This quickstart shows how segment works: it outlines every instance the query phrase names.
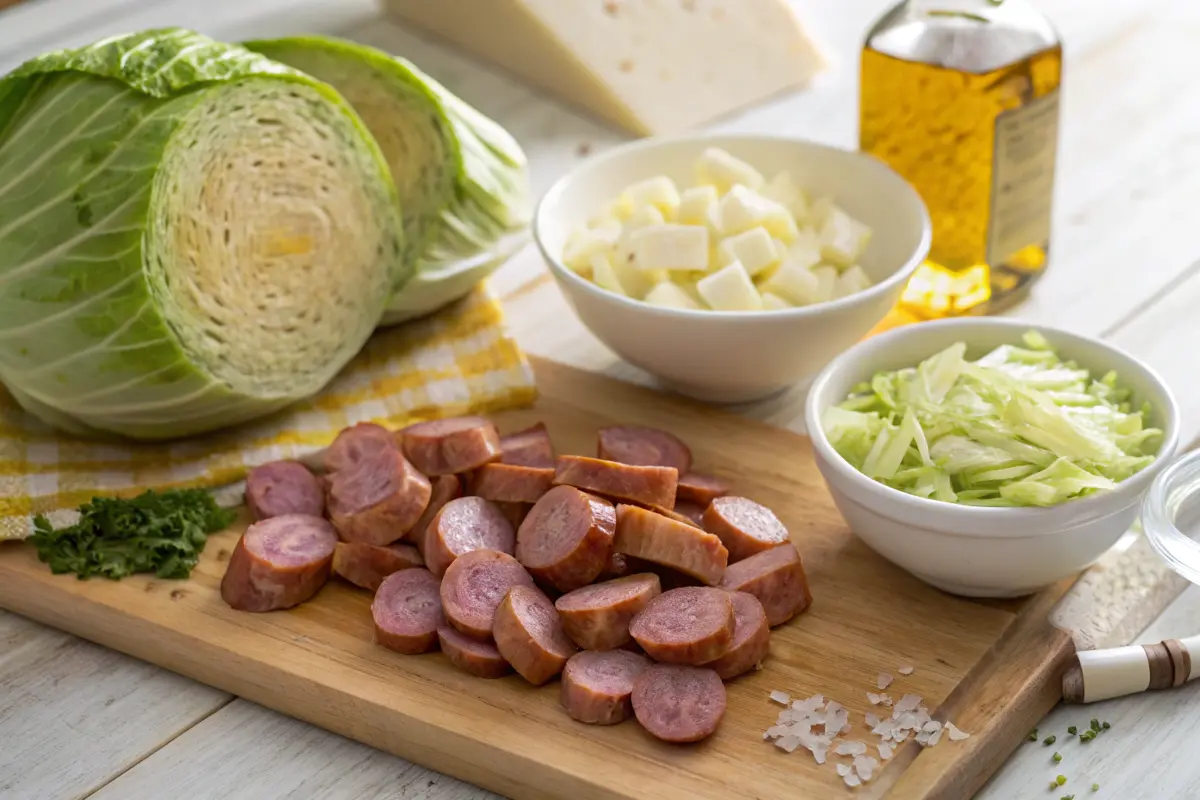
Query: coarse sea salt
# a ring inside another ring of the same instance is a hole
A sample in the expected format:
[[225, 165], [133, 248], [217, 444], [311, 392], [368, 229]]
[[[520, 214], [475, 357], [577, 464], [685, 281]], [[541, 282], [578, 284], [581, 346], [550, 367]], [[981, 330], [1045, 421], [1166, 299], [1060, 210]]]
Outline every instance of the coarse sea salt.
[[893, 747], [889, 744], [885, 742], [881, 742], [877, 747], [881, 760], [889, 760], [893, 754]]
[[947, 721], [945, 724], [945, 729], [947, 732], [948, 738], [952, 741], [959, 741], [964, 740], [970, 737], [970, 734], [963, 731], [954, 726], [951, 722]]
[[846, 741], [840, 743], [834, 752], [839, 755], [849, 755], [854, 756], [866, 753], [867, 747], [865, 743], [857, 741]]
[[790, 695], [781, 691], [775, 690], [770, 693], [769, 698], [776, 703], [786, 706], [790, 701]]
[[840, 777], [844, 777], [851, 773], [851, 766], [847, 764], [843, 763], [837, 763], [836, 768], [837, 772]]
[[877, 681], [877, 688], [881, 690], [886, 690], [893, 681], [893, 676], [887, 673], [882, 672], [878, 674]]
[[868, 711], [865, 715], [865, 722], [867, 726], [873, 729], [878, 726], [881, 720], [877, 714]]
[[903, 676], [908, 676], [914, 673], [914, 666], [905, 665], [898, 669], [898, 673]]
[[893, 701], [889, 695], [881, 693], [877, 694], [872, 692], [867, 692], [867, 698], [872, 705], [884, 705], [890, 707], [893, 705]]
[[863, 754], [855, 757], [853, 761], [854, 768], [858, 776], [864, 781], [870, 781], [874, 771], [879, 762], [873, 757]]

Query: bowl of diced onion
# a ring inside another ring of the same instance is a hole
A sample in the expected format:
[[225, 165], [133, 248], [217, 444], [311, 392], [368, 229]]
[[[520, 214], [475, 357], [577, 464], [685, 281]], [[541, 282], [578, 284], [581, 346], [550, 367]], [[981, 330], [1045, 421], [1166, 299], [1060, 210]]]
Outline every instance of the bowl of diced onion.
[[711, 403], [755, 401], [809, 380], [831, 359], [868, 333], [896, 304], [909, 278], [928, 253], [931, 231], [927, 210], [915, 190], [881, 161], [864, 154], [785, 137], [707, 134], [637, 141], [591, 157], [558, 181], [541, 200], [534, 220], [534, 236], [554, 278], [584, 325], [619, 355], [679, 392]]
[[852, 530], [877, 552], [927, 582], [956, 594], [990, 597], [1021, 596], [1080, 572], [1116, 543], [1137, 517], [1143, 495], [1176, 451], [1179, 409], [1170, 391], [1156, 373], [1136, 357], [1097, 339], [1007, 319], [966, 318], [915, 324], [869, 338], [835, 360], [813, 382], [806, 405], [806, 422], [818, 466], [836, 503]]

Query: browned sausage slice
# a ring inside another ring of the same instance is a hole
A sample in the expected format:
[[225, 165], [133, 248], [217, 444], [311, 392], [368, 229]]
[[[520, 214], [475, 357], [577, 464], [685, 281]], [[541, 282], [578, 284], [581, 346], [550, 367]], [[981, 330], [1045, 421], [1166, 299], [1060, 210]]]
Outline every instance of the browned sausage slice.
[[467, 416], [422, 422], [406, 427], [399, 433], [405, 455], [424, 473], [429, 476], [467, 472], [500, 458], [501, 454], [499, 435], [493, 423], [481, 417]]
[[631, 465], [673, 467], [681, 475], [689, 472], [692, 462], [692, 455], [687, 445], [671, 433], [657, 428], [638, 426], [612, 426], [599, 429], [598, 435], [598, 458]]
[[246, 503], [255, 520], [286, 514], [302, 514], [320, 517], [324, 511], [324, 493], [320, 481], [303, 465], [294, 461], [277, 461], [261, 465], [251, 470], [246, 479]]
[[733, 563], [763, 551], [789, 542], [790, 538], [787, 529], [771, 510], [762, 505], [743, 497], [732, 496], [715, 498], [705, 512], [703, 522], [705, 529], [718, 536], [729, 551], [729, 561]]
[[312, 516], [289, 514], [269, 518], [251, 525], [240, 538], [231, 556], [221, 584], [221, 596], [234, 609], [257, 612], [289, 608], [309, 599], [322, 587], [329, 576], [337, 535], [332, 526], [324, 519]]
[[326, 474], [357, 467], [363, 460], [371, 458], [382, 450], [400, 449], [393, 434], [381, 426], [371, 423], [359, 423], [341, 431], [327, 449], [323, 459]]
[[587, 650], [611, 650], [622, 646], [630, 642], [629, 624], [633, 617], [662, 592], [658, 575], [643, 573], [623, 577], [577, 589], [560, 597], [555, 603], [567, 635], [580, 647]]
[[673, 568], [710, 585], [718, 584], [724, 574], [729, 554], [717, 537], [692, 525], [679, 522], [643, 508], [621, 504], [617, 509], [617, 529], [614, 544], [614, 551]]
[[500, 443], [502, 453], [501, 462], [508, 464], [539, 468], [553, 468], [555, 464], [555, 456], [551, 439], [544, 424], [539, 422], [534, 426], [501, 438]]
[[429, 480], [409, 463], [397, 449], [381, 450], [365, 458], [355, 467], [341, 470], [328, 475], [328, 506], [331, 520], [343, 540], [370, 544], [385, 545], [399, 540], [416, 525], [429, 502], [432, 490]]
[[406, 537], [412, 540], [423, 557], [426, 549], [426, 536], [432, 520], [447, 503], [461, 496], [462, 492], [461, 480], [455, 475], [442, 475], [432, 480], [432, 488], [430, 500], [422, 515]]
[[578, 721], [591, 724], [608, 725], [619, 723], [632, 715], [631, 695], [635, 681], [652, 664], [647, 658], [639, 654], [623, 650], [614, 650], [603, 652], [586, 651], [574, 654], [567, 662], [562, 674], [560, 701], [569, 716]]
[[[703, 529], [701, 523], [690, 517], [674, 509], [669, 509], [659, 506], [651, 506], [649, 510], [673, 520], [690, 526]], [[678, 507], [678, 501], [676, 505]]]
[[706, 507], [689, 501], [677, 500], [674, 510], [675, 514], [685, 517], [698, 527], [703, 527], [703, 517]]
[[516, 556], [535, 578], [562, 591], [569, 591], [586, 585], [597, 578], [607, 563], [611, 554], [616, 523], [615, 511], [612, 504], [568, 486], [558, 486], [547, 493], [535, 504], [517, 531]]
[[444, 613], [450, 624], [466, 635], [486, 641], [492, 637], [495, 612], [508, 591], [515, 586], [533, 587], [534, 583], [527, 571], [509, 554], [483, 549], [465, 553], [454, 561], [446, 571], [440, 590]]
[[773, 627], [785, 622], [811, 605], [812, 598], [801, 558], [794, 545], [789, 544], [770, 549], [730, 565], [721, 584], [721, 588], [731, 592], [746, 592], [755, 596], [763, 605], [769, 625]]
[[484, 678], [501, 678], [513, 670], [500, 654], [494, 643], [481, 641], [467, 636], [450, 626], [442, 625], [437, 632], [441, 649], [453, 665], [473, 675]]
[[552, 488], [555, 475], [554, 468], [540, 468], [494, 463], [485, 465], [473, 473], [471, 488], [472, 494], [497, 502], [526, 503], [535, 503]]
[[754, 669], [766, 656], [769, 650], [770, 630], [764, 609], [756, 597], [744, 592], [733, 592], [731, 596], [735, 620], [733, 640], [727, 653], [718, 659], [705, 665], [715, 670], [723, 680], [728, 680]]
[[535, 685], [542, 685], [561, 672], [566, 662], [578, 649], [566, 635], [554, 605], [539, 589], [514, 585], [496, 609], [493, 630], [496, 646], [500, 653], [523, 678]]
[[726, 481], [716, 477], [695, 473], [682, 473], [678, 480], [677, 495], [677, 501], [687, 501], [706, 508], [715, 499], [728, 494], [730, 487]]
[[612, 552], [604, 568], [598, 578], [607, 580], [628, 575], [633, 571], [630, 564], [630, 559], [620, 553]]
[[333, 557], [333, 572], [353, 584], [376, 592], [386, 577], [399, 571], [423, 566], [423, 562], [417, 550], [410, 545], [391, 545], [383, 546], [360, 543], [338, 542]]
[[371, 607], [375, 630], [375, 639], [378, 644], [404, 654], [420, 654], [433, 649], [437, 643], [437, 629], [445, 623], [439, 591], [439, 581], [428, 570], [416, 568], [397, 572], [387, 577], [379, 587]]
[[635, 681], [631, 699], [636, 718], [647, 732], [661, 740], [678, 743], [699, 741], [711, 735], [718, 727], [726, 708], [726, 690], [720, 678], [713, 669], [666, 664], [656, 664], [643, 671]]
[[659, 662], [700, 665], [716, 660], [727, 652], [733, 639], [734, 615], [730, 593], [710, 587], [683, 587], [664, 592], [651, 600], [630, 622], [630, 634], [650, 657]]
[[515, 532], [507, 519], [496, 505], [482, 498], [467, 496], [450, 501], [441, 509], [430, 524], [426, 537], [425, 554], [426, 564], [435, 575], [442, 576], [454, 560], [470, 551], [484, 549], [511, 554], [514, 548]]
[[578, 456], [560, 456], [557, 462], [554, 483], [574, 486], [580, 489], [607, 497], [648, 506], [656, 505], [668, 508], [674, 508], [678, 472], [671, 467], [635, 466]]

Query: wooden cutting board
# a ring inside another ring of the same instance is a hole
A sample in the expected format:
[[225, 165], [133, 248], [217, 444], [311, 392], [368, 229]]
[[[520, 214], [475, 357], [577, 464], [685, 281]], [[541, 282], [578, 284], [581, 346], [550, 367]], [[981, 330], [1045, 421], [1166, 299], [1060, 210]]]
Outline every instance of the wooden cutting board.
[[[497, 416], [503, 432], [544, 420], [560, 453], [593, 453], [597, 427], [615, 422], [655, 425], [673, 430], [692, 445], [698, 469], [726, 477], [740, 493], [770, 505], [788, 526], [806, 562], [815, 602], [807, 613], [774, 631], [764, 669], [728, 683], [728, 709], [717, 735], [695, 746], [671, 746], [651, 739], [633, 722], [611, 727], [586, 726], [570, 720], [559, 706], [557, 684], [535, 689], [516, 676], [487, 681], [458, 672], [439, 654], [403, 656], [373, 645], [369, 594], [333, 579], [315, 599], [291, 611], [259, 615], [230, 610], [219, 598], [219, 580], [245, 520], [211, 539], [198, 568], [187, 582], [138, 576], [115, 582], [52, 575], [23, 542], [0, 545], [0, 607], [95, 641], [293, 716], [517, 799], [833, 798], [846, 790], [833, 765], [841, 756], [820, 767], [805, 749], [787, 755], [761, 739], [781, 709], [767, 698], [773, 689], [801, 698], [820, 693], [850, 709], [854, 739], [876, 744], [863, 722], [880, 671], [897, 676], [889, 694], [918, 693], [938, 719], [948, 719], [973, 736], [927, 749], [907, 742], [859, 797], [964, 798], [978, 788], [1060, 696], [1060, 674], [1074, 647], [1069, 636], [1047, 623], [1047, 612], [1067, 588], [1066, 583], [1021, 601], [979, 603], [939, 593], [885, 561], [851, 535], [823, 486], [805, 437], [716, 410], [541, 360], [535, 363], [541, 397], [536, 407]], [[898, 675], [902, 664], [916, 667], [911, 677]]]

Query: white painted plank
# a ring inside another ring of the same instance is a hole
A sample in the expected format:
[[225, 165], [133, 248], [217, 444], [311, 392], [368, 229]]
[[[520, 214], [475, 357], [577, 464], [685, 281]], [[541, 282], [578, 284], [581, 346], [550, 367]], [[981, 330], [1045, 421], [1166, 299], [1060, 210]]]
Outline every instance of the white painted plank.
[[107, 782], [228, 701], [228, 695], [137, 660], [44, 627], [16, 615], [0, 612], [0, 796], [8, 800], [51, 800], [83, 796]]
[[91, 800], [156, 800], [160, 798], [186, 798], [190, 800], [381, 800], [488, 800], [499, 796], [245, 701], [238, 700], [209, 717], [93, 795]]

